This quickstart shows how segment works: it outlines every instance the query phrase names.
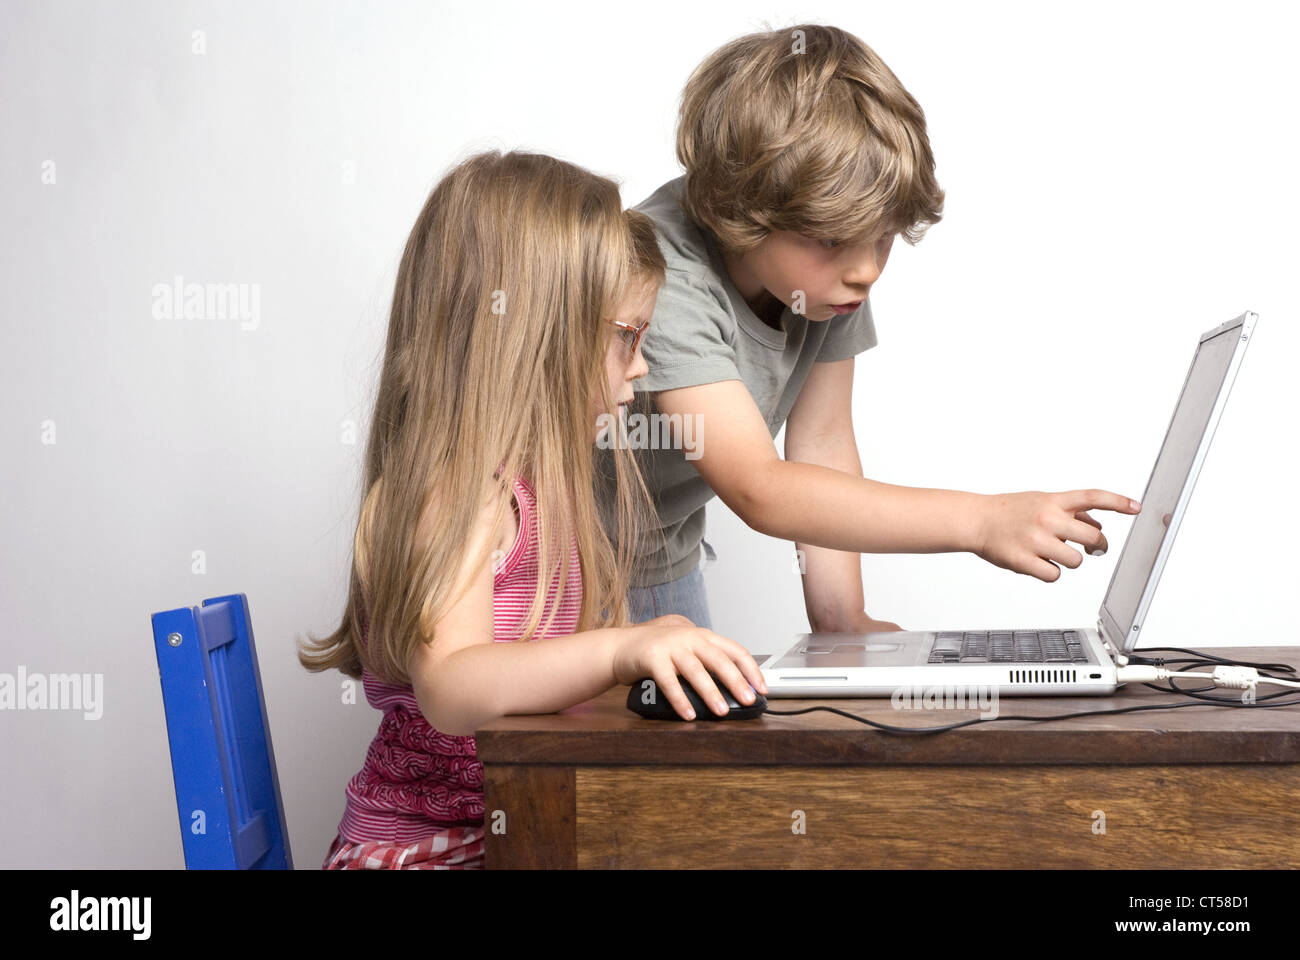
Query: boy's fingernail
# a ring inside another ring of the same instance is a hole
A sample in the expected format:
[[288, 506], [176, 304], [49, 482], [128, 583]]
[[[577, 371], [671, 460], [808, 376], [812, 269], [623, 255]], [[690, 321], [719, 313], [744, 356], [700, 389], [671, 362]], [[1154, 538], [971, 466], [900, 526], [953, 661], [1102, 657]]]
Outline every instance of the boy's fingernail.
[[1131, 508], [1135, 511], [1140, 511], [1140, 504], [1136, 501], [1130, 499], [1129, 503]]

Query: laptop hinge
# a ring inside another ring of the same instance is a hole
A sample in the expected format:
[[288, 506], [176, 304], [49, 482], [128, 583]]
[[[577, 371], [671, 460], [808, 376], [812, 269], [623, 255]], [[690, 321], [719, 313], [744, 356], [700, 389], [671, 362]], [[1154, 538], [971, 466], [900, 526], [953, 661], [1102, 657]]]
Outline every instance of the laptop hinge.
[[1097, 630], [1103, 646], [1117, 665], [1122, 666], [1127, 665], [1128, 659], [1121, 650], [1112, 643], [1109, 638], [1103, 622], [1100, 617], [1097, 622]]

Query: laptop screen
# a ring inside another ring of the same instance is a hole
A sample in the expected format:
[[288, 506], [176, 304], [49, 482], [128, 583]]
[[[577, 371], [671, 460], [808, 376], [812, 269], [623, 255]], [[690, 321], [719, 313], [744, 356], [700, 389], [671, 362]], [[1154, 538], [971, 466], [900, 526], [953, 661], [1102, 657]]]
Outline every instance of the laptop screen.
[[[1233, 359], [1252, 327], [1256, 315], [1247, 313], [1200, 341], [1141, 502], [1143, 510], [1136, 516], [1119, 558], [1102, 607], [1102, 616], [1108, 616], [1124, 650], [1133, 647], [1138, 635], [1133, 629], [1139, 615], [1143, 618], [1171, 545], [1217, 421], [1216, 408], [1221, 414], [1220, 393], [1225, 399], [1231, 387], [1230, 372], [1235, 376]], [[1243, 331], [1243, 320], [1251, 321]]]

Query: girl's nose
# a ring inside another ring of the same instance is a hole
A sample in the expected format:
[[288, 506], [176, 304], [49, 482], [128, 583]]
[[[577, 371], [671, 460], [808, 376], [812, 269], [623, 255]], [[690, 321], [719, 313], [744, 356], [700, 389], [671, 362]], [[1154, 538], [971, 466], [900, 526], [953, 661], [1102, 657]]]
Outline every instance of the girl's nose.
[[638, 348], [628, 369], [626, 379], [632, 380], [641, 378], [648, 374], [649, 370], [648, 364], [645, 360], [639, 345]]

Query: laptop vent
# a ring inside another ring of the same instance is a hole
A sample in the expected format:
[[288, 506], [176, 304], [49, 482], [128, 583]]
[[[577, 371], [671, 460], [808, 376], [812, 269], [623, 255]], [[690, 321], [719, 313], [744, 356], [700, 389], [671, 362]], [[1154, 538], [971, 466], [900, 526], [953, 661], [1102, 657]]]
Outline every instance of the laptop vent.
[[1018, 669], [1009, 671], [1010, 684], [1029, 684], [1059, 682], [1067, 682], [1072, 683], [1076, 681], [1076, 671], [1072, 669]]

